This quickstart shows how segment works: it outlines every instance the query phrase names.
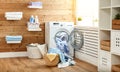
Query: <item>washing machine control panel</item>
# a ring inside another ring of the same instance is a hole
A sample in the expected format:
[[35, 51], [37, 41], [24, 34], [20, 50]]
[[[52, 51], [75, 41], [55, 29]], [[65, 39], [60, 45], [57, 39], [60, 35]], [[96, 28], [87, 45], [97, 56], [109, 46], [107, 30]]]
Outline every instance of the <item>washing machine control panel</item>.
[[58, 23], [60, 22], [56, 23], [58, 22], [52, 24], [55, 26], [63, 27], [65, 25], [62, 23]]
[[59, 25], [59, 23], [53, 23], [53, 25]]
[[63, 28], [69, 28], [70, 26], [70, 28], [73, 27], [74, 27], [74, 23], [72, 22], [51, 22], [51, 27], [54, 28], [60, 28], [58, 27]]

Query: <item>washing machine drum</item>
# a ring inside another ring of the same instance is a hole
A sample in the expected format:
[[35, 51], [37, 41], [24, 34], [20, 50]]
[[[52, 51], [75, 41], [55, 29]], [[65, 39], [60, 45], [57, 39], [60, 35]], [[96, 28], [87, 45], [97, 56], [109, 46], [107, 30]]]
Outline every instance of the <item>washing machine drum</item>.
[[76, 28], [71, 32], [70, 37], [70, 43], [75, 50], [80, 50], [82, 47], [84, 43], [84, 42], [83, 38], [84, 40], [83, 36], [82, 32], [81, 32], [77, 29]]
[[58, 40], [58, 39], [62, 39], [60, 40], [68, 42], [69, 40], [69, 34], [65, 31], [60, 31], [56, 33], [55, 38], [55, 42], [59, 41]]
[[65, 31], [60, 31], [58, 32], [57, 32], [55, 36], [55, 40], [57, 47], [58, 48], [63, 52], [67, 53], [68, 55], [69, 53], [69, 49], [68, 45], [69, 39], [69, 34]]

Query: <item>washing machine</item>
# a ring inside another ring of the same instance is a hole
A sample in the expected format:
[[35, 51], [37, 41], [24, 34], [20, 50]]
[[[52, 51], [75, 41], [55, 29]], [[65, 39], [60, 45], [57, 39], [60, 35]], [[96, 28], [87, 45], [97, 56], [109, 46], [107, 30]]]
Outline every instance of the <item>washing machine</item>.
[[[57, 43], [57, 39], [60, 38], [64, 38], [64, 41], [65, 39], [68, 45], [69, 51], [69, 53], [73, 58], [74, 54], [74, 50], [73, 45], [75, 48], [75, 45], [78, 45], [73, 43], [82, 42], [80, 41], [75, 42], [75, 40], [74, 36], [75, 38], [75, 34], [73, 33], [78, 32], [74, 30], [74, 22], [46, 22], [45, 25], [45, 42], [48, 46], [48, 48], [57, 48], [56, 43]], [[76, 40], [80, 40], [78, 39], [76, 39]], [[77, 34], [76, 36], [78, 36]]]

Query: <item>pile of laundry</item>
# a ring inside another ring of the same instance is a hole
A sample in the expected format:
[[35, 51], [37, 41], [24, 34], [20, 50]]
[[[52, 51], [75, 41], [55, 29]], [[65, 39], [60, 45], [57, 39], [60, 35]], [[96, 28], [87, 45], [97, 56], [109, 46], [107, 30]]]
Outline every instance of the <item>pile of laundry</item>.
[[64, 67], [71, 66], [75, 65], [75, 61], [74, 61], [72, 56], [70, 56], [70, 51], [67, 41], [65, 37], [65, 35], [60, 36], [56, 37], [56, 48], [48, 48], [48, 52], [47, 49], [46, 44], [42, 44], [42, 45], [37, 43], [33, 44], [33, 43], [29, 45], [36, 46], [38, 48], [40, 53], [41, 53], [43, 58], [45, 59], [46, 65], [50, 66], [54, 66], [58, 65], [58, 68], [63, 68]]
[[76, 63], [72, 60], [74, 59], [67, 54], [62, 52], [57, 48], [50, 48], [48, 51], [49, 54], [51, 54], [55, 53], [59, 55], [60, 59], [60, 63], [58, 64], [58, 68], [61, 68], [74, 65]]
[[61, 68], [74, 65], [75, 64], [75, 60], [74, 62], [73, 57], [71, 57], [69, 51], [70, 53], [67, 42], [64, 37], [63, 35], [62, 37], [60, 37], [56, 38], [56, 44], [57, 48], [50, 48], [48, 51], [49, 54], [54, 53], [58, 54], [60, 58], [60, 63], [58, 64], [58, 68]]

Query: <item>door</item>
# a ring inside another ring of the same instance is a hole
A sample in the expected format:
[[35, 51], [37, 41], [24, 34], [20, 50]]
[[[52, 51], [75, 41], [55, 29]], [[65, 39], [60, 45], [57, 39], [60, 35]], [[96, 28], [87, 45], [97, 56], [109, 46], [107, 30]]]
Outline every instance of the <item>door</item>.
[[78, 49], [82, 48], [83, 44], [84, 44], [84, 40], [82, 32], [81, 32], [77, 29], [76, 28], [71, 32], [70, 37], [69, 39], [71, 40], [69, 40], [71, 45], [75, 50], [80, 50]]

